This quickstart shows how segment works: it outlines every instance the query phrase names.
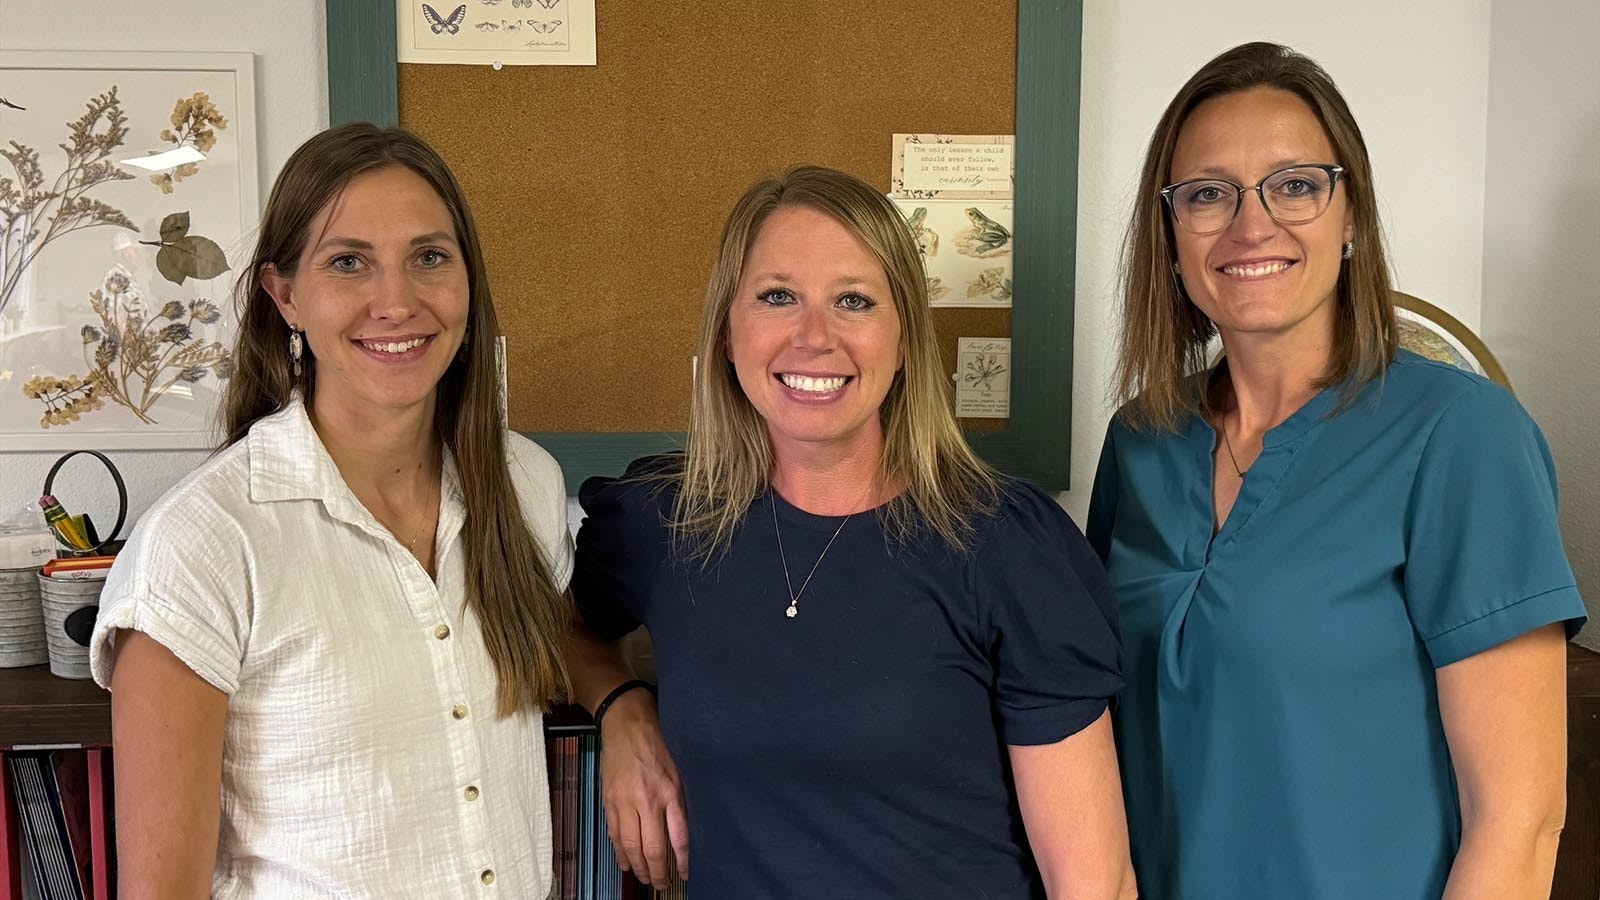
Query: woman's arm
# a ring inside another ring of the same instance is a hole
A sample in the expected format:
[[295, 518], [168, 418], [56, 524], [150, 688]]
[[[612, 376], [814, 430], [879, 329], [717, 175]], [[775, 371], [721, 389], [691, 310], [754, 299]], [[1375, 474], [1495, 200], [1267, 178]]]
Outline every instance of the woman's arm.
[[124, 629], [118, 633], [112, 680], [112, 723], [116, 773], [115, 784], [119, 895], [123, 900], [205, 900], [210, 894], [219, 838], [222, 751], [228, 696], [194, 673], [167, 648], [141, 632]]
[[[602, 719], [601, 762], [603, 793], [608, 826], [620, 867], [659, 889], [666, 890], [670, 876], [667, 852], [669, 845], [681, 876], [688, 879], [688, 834], [684, 800], [678, 773], [662, 736], [654, 699], [648, 691], [636, 688], [616, 697]], [[573, 627], [567, 659], [576, 698], [591, 714], [613, 689], [634, 677], [623, 658], [619, 642], [603, 641], [578, 620]]]
[[1462, 842], [1453, 865], [1443, 900], [1543, 900], [1549, 896], [1565, 808], [1566, 735], [1565, 640], [1562, 624], [1549, 625], [1437, 670], [1440, 709], [1458, 785], [1463, 823]]
[[1115, 900], [1137, 896], [1132, 874], [1127, 828], [1109, 710], [1088, 727], [1056, 743], [1036, 746], [1010, 745], [1009, 750], [1019, 802], [1029, 840], [1050, 900]]

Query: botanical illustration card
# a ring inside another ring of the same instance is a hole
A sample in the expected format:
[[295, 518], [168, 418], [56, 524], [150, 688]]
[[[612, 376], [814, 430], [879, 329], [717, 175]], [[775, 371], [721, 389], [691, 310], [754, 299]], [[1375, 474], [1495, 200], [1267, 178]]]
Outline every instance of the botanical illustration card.
[[1012, 199], [1014, 188], [1014, 135], [999, 135], [894, 134], [893, 141], [891, 195], [902, 198], [941, 199]]
[[233, 370], [234, 305], [230, 291], [241, 265], [247, 264], [259, 214], [252, 58], [248, 53], [212, 54], [0, 51], [0, 342], [0, 449], [204, 447], [214, 445], [216, 408]]
[[937, 307], [986, 307], [1003, 308], [1012, 306], [1012, 201], [898, 199], [893, 200], [906, 218], [921, 252], [927, 277], [930, 305]]
[[409, 63], [484, 65], [596, 65], [596, 23], [595, 0], [397, 0], [398, 62]]
[[958, 338], [956, 384], [956, 416], [968, 418], [1009, 418], [1010, 377], [1011, 373], [1011, 340], [1007, 338], [964, 338]]

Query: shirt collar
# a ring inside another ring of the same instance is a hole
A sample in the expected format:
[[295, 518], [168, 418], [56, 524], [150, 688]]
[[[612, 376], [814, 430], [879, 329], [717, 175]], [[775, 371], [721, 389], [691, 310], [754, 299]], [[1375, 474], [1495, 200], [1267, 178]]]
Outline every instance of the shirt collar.
[[[299, 500], [319, 500], [336, 517], [354, 524], [376, 526], [376, 522], [349, 488], [311, 423], [301, 394], [297, 391], [282, 409], [255, 422], [247, 435], [251, 499], [256, 502]], [[448, 531], [450, 526], [458, 527], [465, 500], [453, 454], [446, 447], [443, 452], [441, 531]]]
[[349, 490], [310, 421], [301, 395], [297, 391], [285, 406], [277, 412], [256, 421], [251, 427], [247, 436], [249, 460], [251, 499], [257, 502], [306, 499], [329, 501], [349, 495]]
[[[1320, 390], [1299, 409], [1284, 421], [1263, 434], [1263, 450], [1289, 443], [1305, 435], [1316, 425], [1328, 418], [1341, 395], [1342, 385], [1333, 385]], [[1228, 363], [1224, 356], [1216, 365], [1193, 375], [1190, 382], [1194, 397], [1199, 405], [1204, 409], [1204, 395], [1213, 379], [1220, 377]], [[1195, 414], [1189, 424], [1191, 439], [1208, 447], [1215, 441], [1215, 430], [1203, 415]]]

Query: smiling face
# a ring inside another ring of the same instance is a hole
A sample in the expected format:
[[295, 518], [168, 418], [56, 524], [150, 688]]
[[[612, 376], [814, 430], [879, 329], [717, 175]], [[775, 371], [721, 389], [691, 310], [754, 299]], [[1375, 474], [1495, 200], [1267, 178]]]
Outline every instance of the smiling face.
[[[1190, 300], [1215, 323], [1225, 342], [1246, 335], [1272, 336], [1295, 333], [1325, 344], [1334, 332], [1336, 283], [1340, 272], [1342, 246], [1352, 235], [1352, 218], [1343, 183], [1336, 185], [1328, 209], [1318, 218], [1305, 224], [1282, 225], [1270, 217], [1253, 190], [1245, 193], [1237, 216], [1226, 229], [1211, 235], [1194, 235], [1174, 223], [1173, 229], [1182, 281]], [[1169, 184], [1202, 178], [1221, 178], [1249, 188], [1273, 172], [1298, 164], [1338, 164], [1331, 143], [1312, 109], [1296, 95], [1274, 88], [1257, 88], [1213, 98], [1196, 107], [1181, 129], [1173, 154]]]
[[316, 363], [316, 384], [313, 402], [319, 416], [360, 417], [420, 408], [430, 414], [436, 385], [456, 355], [467, 328], [470, 293], [468, 271], [448, 207], [427, 181], [410, 169], [396, 164], [357, 176], [313, 219], [294, 274], [287, 277], [268, 264], [262, 282], [290, 326], [303, 331]]
[[843, 453], [880, 454], [883, 440], [879, 410], [903, 361], [901, 327], [887, 275], [868, 247], [838, 220], [810, 206], [789, 206], [776, 209], [762, 224], [748, 252], [728, 314], [727, 349], [743, 392], [764, 420], [776, 459]]

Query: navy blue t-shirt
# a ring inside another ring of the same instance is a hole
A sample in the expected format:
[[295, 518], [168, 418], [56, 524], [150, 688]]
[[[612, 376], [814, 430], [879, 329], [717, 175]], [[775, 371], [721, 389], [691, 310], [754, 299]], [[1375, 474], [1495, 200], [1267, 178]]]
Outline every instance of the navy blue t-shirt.
[[[1027, 900], [1044, 897], [1014, 794], [1006, 745], [1052, 744], [1095, 722], [1121, 685], [1116, 608], [1097, 558], [1073, 523], [1050, 497], [1025, 484], [1010, 483], [994, 515], [979, 522], [971, 549], [957, 553], [931, 533], [894, 547], [870, 513], [849, 518], [804, 591], [792, 619], [773, 512], [796, 590], [842, 522], [840, 517], [811, 516], [768, 491], [752, 505], [725, 555], [709, 569], [672, 559], [667, 528], [674, 492], [657, 481], [587, 480], [579, 496], [587, 516], [578, 538], [573, 591], [586, 625], [604, 637], [617, 638], [643, 623], [652, 636], [659, 668], [661, 725], [685, 786], [693, 864], [690, 897], [857, 900], [914, 896]], [[643, 461], [628, 473], [636, 477], [659, 466]]]

